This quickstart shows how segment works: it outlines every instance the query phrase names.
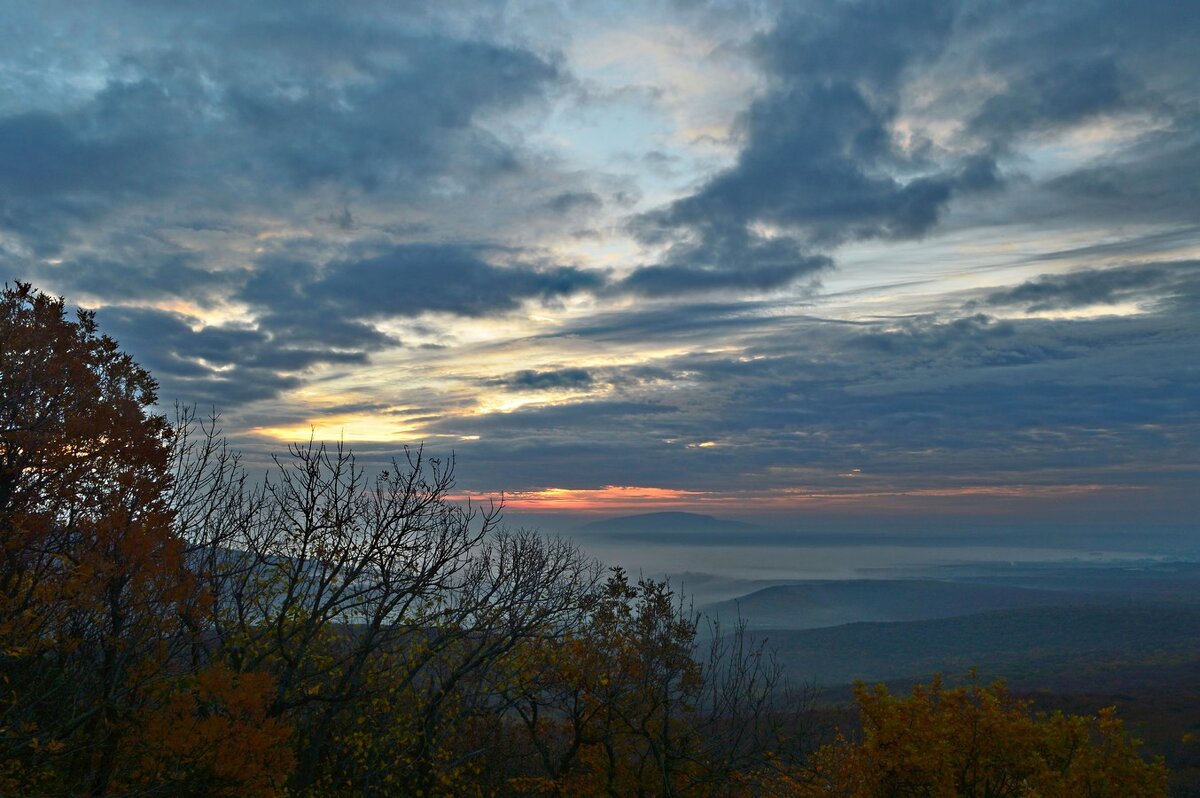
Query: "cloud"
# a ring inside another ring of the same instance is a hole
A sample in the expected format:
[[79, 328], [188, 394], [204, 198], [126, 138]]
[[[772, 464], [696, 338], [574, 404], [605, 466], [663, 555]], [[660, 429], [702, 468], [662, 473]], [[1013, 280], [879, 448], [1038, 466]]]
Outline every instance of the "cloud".
[[389, 41], [361, 30], [349, 31], [348, 46], [369, 48], [352, 60], [367, 80], [339, 82], [322, 75], [282, 93], [274, 85], [234, 84], [227, 93], [228, 111], [247, 137], [255, 138], [264, 176], [283, 175], [299, 188], [330, 180], [368, 190], [388, 190], [453, 169], [463, 175], [481, 175], [518, 168], [515, 154], [501, 142], [473, 125], [474, 116], [484, 110], [526, 100], [558, 77], [556, 68], [531, 53], [494, 44], [394, 32]]
[[[161, 301], [184, 297], [197, 304], [210, 305], [219, 297], [227, 296], [245, 282], [249, 275], [248, 269], [209, 270], [195, 253], [159, 251], [151, 255], [132, 247], [122, 254], [122, 247], [114, 245], [107, 259], [86, 255], [53, 265], [39, 264], [31, 271], [34, 278], [51, 282], [59, 290], [69, 294], [114, 299], [125, 303]], [[127, 254], [127, 259], [118, 260], [112, 257]]]
[[1080, 61], [1063, 60], [1047, 65], [1038, 65], [1035, 71], [1011, 78], [1004, 91], [990, 96], [969, 123], [970, 132], [1006, 143], [1021, 133], [1077, 124], [1100, 114], [1122, 110], [1127, 106], [1126, 91], [1118, 65], [1112, 56], [1096, 56]]
[[[758, 36], [751, 47], [764, 71], [765, 88], [742, 115], [737, 160], [686, 196], [637, 217], [631, 229], [646, 244], [667, 247], [663, 261], [649, 266], [644, 281], [657, 286], [683, 266], [682, 251], [728, 273], [759, 271], [757, 278], [729, 278], [721, 287], [752, 292], [789, 285], [779, 264], [759, 270], [752, 245], [767, 240], [789, 240], [797, 257], [827, 252], [850, 241], [919, 239], [935, 234], [953, 206], [987, 194], [964, 219], [1009, 225], [1012, 221], [1122, 219], [1144, 223], [1181, 222], [1198, 167], [1196, 91], [1177, 77], [1200, 67], [1183, 31], [1200, 31], [1200, 13], [1166, 1], [1135, 10], [1121, 0], [1080, 7], [1072, 4], [995, 4], [965, 0], [916, 0], [892, 4], [865, 0], [825, 6], [785, 5], [774, 27]], [[1032, 177], [1028, 149], [1057, 147], [1037, 156]], [[719, 245], [736, 235], [747, 243], [737, 248]], [[688, 273], [673, 281], [686, 291]], [[1113, 30], [1120, 30], [1120, 46], [1111, 45]], [[1089, 149], [1100, 157], [1080, 158]]]
[[987, 304], [998, 306], [1021, 305], [1030, 311], [1062, 310], [1114, 303], [1152, 296], [1172, 282], [1173, 272], [1166, 267], [1153, 265], [1132, 267], [1103, 269], [1086, 269], [1059, 275], [1045, 275], [1012, 288], [991, 293], [984, 299]]
[[1054, 215], [1124, 224], [1181, 225], [1193, 228], [1196, 218], [1189, 210], [1195, 199], [1195, 184], [1191, 178], [1200, 171], [1200, 116], [1183, 124], [1183, 130], [1149, 135], [1125, 152], [1121, 159], [1104, 159], [1048, 180], [1045, 186], [1046, 197], [1037, 207], [1049, 207]]
[[536, 339], [552, 346], [558, 340], [582, 338], [605, 346], [630, 347], [649, 341], [693, 348], [702, 348], [714, 339], [725, 341], [761, 330], [764, 324], [762, 315], [778, 311], [777, 305], [767, 300], [699, 300], [693, 297], [673, 303], [635, 304], [626, 308], [607, 310], [583, 317], [560, 329], [543, 334]]
[[566, 368], [546, 371], [523, 370], [499, 379], [488, 381], [488, 384], [502, 386], [512, 390], [553, 390], [586, 388], [592, 385], [595, 378], [589, 370], [581, 368]]
[[586, 191], [573, 191], [559, 193], [546, 202], [546, 208], [557, 214], [566, 214], [578, 212], [594, 212], [603, 207], [603, 201], [599, 195], [594, 192]]
[[[432, 313], [471, 318], [510, 313], [529, 302], [550, 303], [603, 284], [604, 275], [524, 257], [520, 248], [479, 245], [454, 222], [471, 217], [471, 196], [501, 185], [512, 213], [528, 221], [599, 209], [603, 200], [581, 180], [558, 179], [546, 158], [530, 151], [502, 120], [536, 105], [569, 82], [558, 57], [502, 37], [480, 35], [458, 10], [410, 4], [403, 10], [216, 4], [202, 10], [115, 3], [107, 9], [105, 24], [119, 26], [127, 35], [66, 46], [61, 62], [49, 63], [45, 42], [62, 41], [67, 25], [90, 31], [90, 8], [21, 13], [31, 41], [8, 49], [4, 62], [18, 75], [63, 69], [61, 82], [47, 81], [40, 92], [11, 91], [0, 110], [0, 247], [10, 274], [107, 308], [105, 315], [141, 358], [163, 373], [164, 386], [230, 408], [298, 386], [315, 365], [366, 363], [370, 355], [402, 344], [378, 322]], [[243, 319], [239, 326], [208, 324], [176, 312], [181, 306]]]
[[319, 329], [330, 320], [353, 321], [414, 317], [432, 313], [446, 313], [468, 318], [512, 312], [526, 301], [551, 301], [602, 285], [602, 275], [572, 267], [554, 266], [540, 267], [518, 264], [502, 266], [484, 260], [479, 249], [461, 245], [408, 244], [389, 247], [373, 255], [336, 259], [320, 267], [305, 261], [278, 259], [261, 263], [241, 294], [243, 299], [263, 309], [268, 323], [285, 318], [306, 318]]
[[366, 359], [364, 353], [306, 347], [300, 342], [278, 340], [268, 331], [242, 326], [199, 326], [199, 320], [177, 313], [146, 308], [105, 307], [98, 314], [98, 320], [104, 330], [119, 340], [123, 348], [135, 354], [141, 364], [149, 369], [161, 385], [159, 393], [160, 402], [168, 404], [174, 400], [228, 409], [259, 400], [276, 398], [282, 392], [302, 385], [301, 372], [316, 365], [329, 363], [362, 365]]
[[[441, 419], [430, 429], [438, 434], [479, 436], [455, 445], [471, 472], [470, 486], [504, 483], [507, 490], [645, 484], [733, 495], [775, 490], [844, 490], [842, 474], [860, 468], [862, 490], [908, 490], [935, 480], [939, 485], [1113, 483], [1131, 479], [1171, 482], [1195, 473], [1194, 448], [1200, 441], [1200, 385], [1195, 374], [1161, 367], [1199, 358], [1196, 314], [1182, 310], [1200, 294], [1186, 263], [1171, 267], [1170, 298], [1142, 315], [1076, 319], [995, 319], [980, 313], [962, 317], [934, 314], [847, 324], [797, 316], [748, 314], [718, 334], [727, 351], [705, 352], [703, 337], [692, 352], [654, 359], [650, 365], [608, 367], [594, 376], [611, 391], [611, 399], [525, 406], [514, 412]], [[646, 337], [675, 346], [690, 339], [683, 322], [705, 317], [695, 308], [681, 315], [672, 337], [637, 326], [635, 317], [619, 326], [582, 319], [562, 334], [606, 347]]]
[[1181, 209], [1189, 202], [1193, 174], [1199, 166], [1197, 91], [1178, 77], [1200, 68], [1200, 55], [1184, 42], [1200, 34], [1200, 12], [1192, 5], [1161, 0], [1135, 5], [1127, 0], [1107, 0], [1085, 5], [1068, 3], [964, 4], [957, 27], [956, 44], [921, 87], [938, 94], [919, 109], [958, 131], [941, 146], [978, 148], [998, 160], [1014, 191], [988, 199], [997, 223], [1043, 223], [1052, 218], [1059, 229], [1105, 222], [1160, 225], [1190, 223]]
[[912, 0], [900, 3], [860, 2], [811, 9], [787, 5], [775, 29], [759, 37], [753, 46], [769, 80], [766, 92], [752, 103], [741, 119], [742, 146], [734, 165], [714, 176], [691, 194], [636, 219], [632, 229], [645, 243], [670, 245], [663, 263], [642, 268], [625, 281], [627, 289], [655, 296], [699, 290], [761, 291], [782, 287], [831, 265], [829, 260], [811, 251], [855, 239], [920, 237], [930, 231], [955, 193], [993, 188], [999, 181], [993, 161], [979, 154], [935, 166], [915, 160], [897, 148], [891, 128], [897, 116], [901, 80], [912, 67], [936, 57], [949, 39], [955, 14], [955, 4], [938, 0]]
[[652, 297], [664, 297], [725, 291], [746, 292], [762, 292], [787, 286], [802, 278], [811, 278], [821, 271], [832, 266], [832, 261], [826, 256], [805, 254], [799, 241], [787, 236], [768, 238], [750, 233], [743, 227], [711, 224], [700, 230], [698, 240], [683, 240], [672, 244], [660, 263], [639, 267], [616, 284], [614, 290]]
[[741, 292], [761, 292], [786, 286], [803, 276], [817, 271], [826, 265], [825, 259], [803, 257], [792, 263], [773, 265], [752, 263], [738, 270], [697, 268], [684, 265], [653, 265], [639, 268], [617, 284], [617, 289], [648, 297], [678, 296], [692, 293]]
[[753, 103], [743, 119], [745, 143], [734, 166], [707, 183], [697, 192], [650, 218], [664, 227], [703, 227], [735, 220], [742, 224], [765, 223], [792, 229], [814, 243], [833, 243], [853, 238], [918, 236], [928, 231], [960, 182], [955, 170], [943, 169], [906, 178], [899, 173], [914, 168], [894, 146], [889, 127], [897, 111], [899, 81], [912, 64], [935, 57], [949, 36], [955, 6], [936, 0], [917, 0], [899, 3], [849, 3], [814, 12], [790, 6], [774, 30], [758, 39], [757, 50], [771, 81], [767, 94]]
[[[104, 307], [100, 322], [163, 381], [165, 397], [216, 404], [229, 411], [244, 403], [273, 397], [302, 383], [301, 374], [319, 365], [365, 365], [371, 354], [403, 345], [400, 340], [376, 326], [382, 320], [441, 314], [471, 318], [512, 312], [527, 301], [548, 302], [600, 285], [598, 275], [566, 267], [501, 266], [490, 264], [470, 248], [432, 245], [408, 245], [389, 248], [373, 256], [338, 260], [320, 265], [301, 258], [270, 257], [243, 271], [210, 273], [191, 267], [187, 258], [126, 267], [110, 262], [65, 265], [44, 271], [75, 291], [145, 301], [181, 295], [198, 298], [223, 292], [254, 309], [254, 324], [209, 324], [180, 313], [145, 307]], [[513, 387], [523, 380], [531, 387], [567, 386], [572, 380], [581, 386], [587, 383], [574, 369], [558, 373], [514, 378]]]
[[99, 124], [97, 119], [119, 107], [126, 113], [129, 105], [141, 106], [137, 110], [156, 110], [153, 99], [136, 97], [141, 86], [113, 86], [98, 95], [93, 108], [84, 113], [25, 112], [0, 117], [0, 189], [26, 197], [43, 197], [75, 192], [91, 194], [116, 195], [131, 192], [154, 192], [159, 189], [152, 175], [153, 167], [165, 167], [161, 142], [148, 131]]
[[[107, 219], [132, 224], [128, 208], [160, 216], [246, 213], [290, 214], [313, 192], [331, 192], [340, 211], [349, 197], [387, 196], [396, 201], [427, 197], [445, 189], [468, 190], [523, 170], [520, 143], [503, 140], [478, 120], [484, 115], [514, 109], [542, 98], [565, 80], [557, 64], [525, 48], [455, 34], [422, 21], [415, 8], [395, 14], [293, 7], [215, 8], [193, 15], [176, 15], [171, 8], [116, 5], [106, 23], [121, 26], [129, 36], [97, 42], [90, 73], [69, 76], [78, 85], [98, 85], [93, 92], [38, 99], [26, 108], [10, 103], [0, 113], [0, 229], [21, 236], [32, 250], [52, 253], [89, 226]], [[173, 197], [177, 207], [148, 205], [166, 197]], [[54, 26], [36, 19], [30, 28], [50, 27]]]

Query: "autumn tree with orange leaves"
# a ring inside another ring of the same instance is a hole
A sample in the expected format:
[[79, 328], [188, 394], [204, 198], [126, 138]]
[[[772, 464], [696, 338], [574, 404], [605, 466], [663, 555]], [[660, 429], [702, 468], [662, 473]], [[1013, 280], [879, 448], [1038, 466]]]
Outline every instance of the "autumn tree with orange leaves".
[[1110, 707], [1093, 716], [1033, 713], [1030, 703], [1014, 698], [1000, 682], [986, 687], [975, 682], [950, 690], [938, 679], [928, 686], [916, 686], [909, 697], [892, 696], [884, 686], [858, 688], [856, 694], [862, 721], [861, 737], [855, 741], [843, 738], [816, 751], [804, 772], [780, 786], [775, 794], [813, 798], [899, 798], [923, 796], [930, 798], [1166, 798], [1167, 772], [1161, 761], [1146, 762], [1138, 752], [1139, 743], [1128, 735]]
[[172, 429], [166, 419], [152, 412], [157, 384], [112, 338], [99, 334], [93, 313], [82, 311], [69, 320], [64, 302], [19, 283], [0, 293], [0, 680], [0, 794], [77, 793], [104, 794], [112, 788], [138, 734], [186, 685], [179, 681], [203, 666], [185, 657], [197, 610], [206, 600], [186, 565], [184, 543], [173, 531], [169, 471]]

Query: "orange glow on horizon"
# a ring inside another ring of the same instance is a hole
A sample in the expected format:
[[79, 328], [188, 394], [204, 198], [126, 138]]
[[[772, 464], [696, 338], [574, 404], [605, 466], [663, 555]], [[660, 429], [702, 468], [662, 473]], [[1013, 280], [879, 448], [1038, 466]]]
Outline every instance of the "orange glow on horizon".
[[[854, 506], [862, 510], [895, 508], [894, 500], [919, 499], [939, 500], [961, 498], [998, 499], [1049, 499], [1107, 492], [1123, 492], [1143, 489], [1134, 486], [1096, 484], [1018, 485], [981, 485], [932, 488], [857, 490], [847, 489], [839, 491], [822, 488], [784, 488], [758, 493], [726, 493], [641, 486], [607, 486], [597, 489], [549, 488], [503, 494], [506, 509], [525, 512], [569, 512], [590, 513], [620, 511], [641, 512], [722, 508], [736, 512], [781, 511], [833, 506], [845, 507]], [[466, 494], [459, 498], [476, 500], [490, 498], [483, 494]]]
[[503, 494], [505, 505], [509, 510], [555, 512], [590, 512], [620, 510], [636, 510], [640, 511], [676, 509], [711, 503], [737, 503], [739, 497], [721, 497], [708, 492], [637, 486], [610, 486], [597, 489], [574, 489], [552, 488]]

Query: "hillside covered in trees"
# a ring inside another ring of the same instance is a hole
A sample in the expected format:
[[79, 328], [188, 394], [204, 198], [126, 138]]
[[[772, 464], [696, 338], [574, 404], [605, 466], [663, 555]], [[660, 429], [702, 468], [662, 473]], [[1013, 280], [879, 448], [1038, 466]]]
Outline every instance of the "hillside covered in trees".
[[782, 664], [742, 626], [706, 629], [668, 584], [605, 569], [566, 542], [504, 527], [499, 508], [454, 501], [454, 464], [406, 449], [386, 472], [367, 474], [347, 449], [313, 442], [292, 446], [262, 480], [252, 476], [222, 439], [217, 419], [183, 411], [172, 421], [158, 413], [155, 381], [83, 312], [71, 320], [64, 302], [17, 283], [0, 300], [0, 795], [453, 795], [1164, 796], [1166, 769], [1143, 758], [1114, 715], [1040, 715], [999, 687], [919, 688], [907, 699], [864, 688], [858, 694], [860, 725], [826, 737], [811, 726], [806, 693], [789, 688]]

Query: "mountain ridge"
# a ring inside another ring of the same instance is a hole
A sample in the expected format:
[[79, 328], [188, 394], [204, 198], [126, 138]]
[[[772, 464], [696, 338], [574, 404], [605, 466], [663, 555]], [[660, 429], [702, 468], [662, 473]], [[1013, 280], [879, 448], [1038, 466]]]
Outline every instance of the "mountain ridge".
[[578, 531], [600, 533], [608, 535], [657, 534], [687, 534], [721, 532], [764, 532], [764, 527], [745, 522], [719, 518], [715, 516], [681, 511], [660, 511], [599, 519], [577, 526]]

